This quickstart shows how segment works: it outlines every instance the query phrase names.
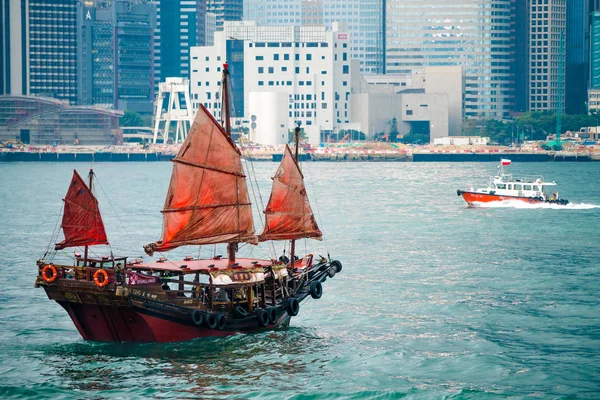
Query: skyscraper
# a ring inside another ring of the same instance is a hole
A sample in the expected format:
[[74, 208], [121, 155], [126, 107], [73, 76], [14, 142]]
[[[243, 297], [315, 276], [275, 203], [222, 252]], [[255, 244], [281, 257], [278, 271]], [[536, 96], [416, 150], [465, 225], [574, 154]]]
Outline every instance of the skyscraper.
[[590, 56], [590, 86], [588, 94], [588, 106], [590, 112], [598, 112], [600, 109], [600, 11], [593, 11], [591, 18], [591, 26], [590, 45], [591, 49]]
[[244, 4], [244, 20], [254, 21], [264, 26], [319, 25], [323, 24], [330, 28], [334, 22], [344, 23], [348, 28], [350, 43], [350, 58], [359, 60], [361, 72], [366, 73], [384, 73], [384, 10], [386, 0], [277, 0], [273, 1], [255, 0], [246, 0]]
[[244, 7], [244, 3], [243, 0], [204, 0], [206, 3], [206, 12], [214, 14], [216, 17], [216, 26], [217, 30], [223, 30], [224, 21], [238, 21], [242, 20]]
[[565, 78], [566, 82], [565, 107], [567, 114], [582, 114], [586, 112], [587, 91], [589, 78], [589, 57], [590, 13], [588, 0], [571, 0], [567, 2], [566, 27], [566, 73]]
[[181, 77], [188, 78], [190, 73], [190, 64], [189, 49], [193, 46], [206, 45], [206, 33], [205, 24], [206, 4], [205, 0], [158, 0], [157, 5], [157, 20], [154, 38], [155, 68], [155, 86], [160, 82], [164, 82], [167, 77]]
[[405, 73], [416, 67], [430, 66], [463, 65], [465, 80], [464, 108], [466, 117], [478, 117], [501, 118], [507, 117], [514, 106], [514, 77], [511, 68], [514, 58], [514, 44], [511, 39], [512, 24], [511, 13], [514, 0], [430, 0], [426, 2], [418, 0], [387, 0], [386, 13], [386, 73]]
[[3, 93], [43, 95], [75, 103], [77, 99], [77, 8], [78, 0], [0, 0], [0, 14], [2, 35], [0, 41], [2, 45], [0, 51], [2, 58], [1, 88]]
[[116, 2], [82, 3], [79, 12], [81, 32], [79, 57], [80, 63], [80, 103], [85, 104], [101, 104], [121, 109], [151, 112], [153, 97], [153, 66], [154, 62], [152, 40], [154, 32], [154, 6], [149, 3], [138, 3], [131, 1]]
[[529, 99], [529, 111], [557, 111], [564, 112], [565, 75], [566, 17], [566, 0], [530, 0], [530, 34]]

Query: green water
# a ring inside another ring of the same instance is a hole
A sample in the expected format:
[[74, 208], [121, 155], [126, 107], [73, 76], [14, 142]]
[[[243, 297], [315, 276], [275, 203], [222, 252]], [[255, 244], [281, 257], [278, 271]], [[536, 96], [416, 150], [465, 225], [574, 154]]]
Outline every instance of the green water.
[[[496, 165], [485, 163], [304, 163], [309, 195], [326, 241], [300, 241], [298, 250], [331, 255], [345, 264], [342, 273], [325, 283], [323, 298], [304, 303], [288, 330], [172, 344], [116, 344], [83, 342], [63, 308], [47, 299], [43, 290], [32, 288], [37, 271], [35, 263], [50, 243], [73, 168], [85, 175], [89, 164], [0, 163], [0, 253], [3, 261], [0, 271], [0, 398], [300, 398], [413, 398], [599, 398], [600, 386], [600, 163], [531, 163], [510, 165], [512, 173], [544, 175], [547, 180], [557, 180], [561, 196], [573, 202], [567, 207], [505, 205], [501, 207], [469, 209], [455, 189], [484, 184]], [[160, 238], [162, 208], [172, 163], [98, 163], [94, 167], [98, 177], [98, 196], [114, 254], [142, 256], [142, 245]], [[267, 198], [274, 163], [253, 163], [264, 202]], [[259, 257], [272, 255], [272, 249], [243, 247], [241, 252]], [[176, 251], [173, 256], [198, 253], [198, 248]], [[199, 251], [209, 257], [215, 250], [209, 245]]]

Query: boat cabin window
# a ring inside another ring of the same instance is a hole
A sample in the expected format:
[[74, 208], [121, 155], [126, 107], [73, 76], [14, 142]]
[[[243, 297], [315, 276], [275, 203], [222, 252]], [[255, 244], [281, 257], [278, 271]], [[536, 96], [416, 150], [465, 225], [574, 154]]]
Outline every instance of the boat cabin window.
[[513, 186], [512, 184], [508, 184], [507, 187], [509, 190], [512, 190]]
[[506, 184], [502, 183], [500, 184], [498, 184], [496, 185], [498, 189], [506, 189]]
[[522, 190], [522, 186], [524, 185], [521, 184], [515, 184], [514, 187], [515, 190]]
[[532, 185], [523, 185], [523, 190], [532, 190]]

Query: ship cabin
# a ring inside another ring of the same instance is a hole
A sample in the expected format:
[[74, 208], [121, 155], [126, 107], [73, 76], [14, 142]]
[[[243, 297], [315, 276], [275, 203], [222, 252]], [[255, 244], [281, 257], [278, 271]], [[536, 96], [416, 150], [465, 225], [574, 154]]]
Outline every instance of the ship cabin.
[[557, 185], [555, 182], [545, 182], [542, 176], [514, 176], [511, 174], [501, 174], [490, 179], [488, 188], [478, 190], [478, 192], [487, 193], [503, 196], [511, 196], [537, 198], [548, 200], [558, 196], [552, 192], [552, 187]]
[[266, 260], [240, 258], [232, 265], [227, 258], [217, 256], [212, 259], [197, 259], [189, 256], [181, 260], [175, 261], [161, 258], [151, 263], [135, 262], [127, 266], [127, 287], [130, 292], [137, 287], [141, 288], [152, 286], [155, 292], [160, 283], [157, 299], [171, 304], [222, 312], [226, 313], [231, 312], [242, 318], [257, 308], [265, 308], [275, 305], [287, 296], [288, 276], [285, 264]]

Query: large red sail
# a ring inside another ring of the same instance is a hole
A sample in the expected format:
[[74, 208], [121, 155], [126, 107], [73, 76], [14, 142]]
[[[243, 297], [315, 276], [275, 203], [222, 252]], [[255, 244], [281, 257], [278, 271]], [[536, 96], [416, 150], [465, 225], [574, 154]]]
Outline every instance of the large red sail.
[[306, 238], [322, 239], [322, 233], [318, 227], [309, 203], [304, 183], [304, 178], [297, 163], [292, 154], [290, 149], [287, 145], [279, 167], [273, 179], [273, 185], [271, 195], [265, 212], [266, 216], [266, 223], [264, 231], [259, 237], [259, 241], [272, 240], [288, 240]]
[[62, 224], [65, 240], [55, 245], [56, 250], [72, 247], [108, 244], [103, 222], [101, 216], [97, 200], [78, 173], [74, 171], [73, 177], [64, 201], [65, 203]]
[[150, 256], [156, 251], [167, 251], [183, 245], [198, 245], [219, 243], [242, 242], [258, 244], [254, 231], [251, 206], [239, 150], [223, 129], [201, 104], [192, 126], [175, 159], [169, 188], [163, 210], [163, 230], [161, 240], [143, 247]]

